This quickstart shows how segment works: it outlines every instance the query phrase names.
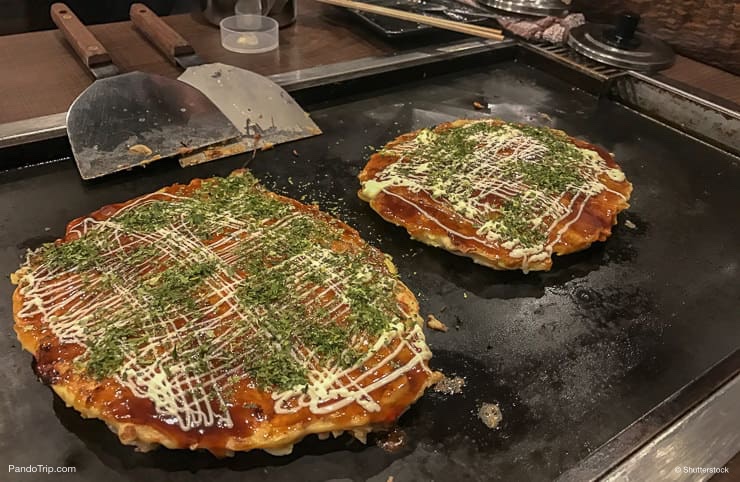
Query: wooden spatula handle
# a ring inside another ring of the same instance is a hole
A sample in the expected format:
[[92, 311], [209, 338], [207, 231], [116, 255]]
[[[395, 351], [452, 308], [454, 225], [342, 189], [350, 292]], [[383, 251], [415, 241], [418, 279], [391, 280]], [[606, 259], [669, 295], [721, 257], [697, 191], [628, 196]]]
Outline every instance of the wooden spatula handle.
[[133, 3], [130, 8], [130, 18], [139, 30], [153, 43], [174, 63], [176, 56], [195, 53], [193, 47], [181, 36], [145, 5], [140, 3]]
[[67, 40], [72, 46], [82, 61], [89, 67], [111, 62], [110, 56], [104, 47], [82, 23], [66, 4], [62, 3], [53, 3], [50, 9], [51, 18], [56, 25], [62, 32]]

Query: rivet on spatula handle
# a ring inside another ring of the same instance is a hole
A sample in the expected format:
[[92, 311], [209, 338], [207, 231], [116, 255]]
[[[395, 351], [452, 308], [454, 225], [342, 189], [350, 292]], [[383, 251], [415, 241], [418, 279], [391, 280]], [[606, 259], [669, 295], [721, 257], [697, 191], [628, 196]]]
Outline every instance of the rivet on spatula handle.
[[104, 47], [82, 23], [67, 5], [63, 3], [53, 3], [50, 9], [51, 18], [55, 24], [62, 32], [80, 58], [88, 67], [92, 67], [111, 62], [110, 56]]
[[136, 27], [151, 41], [174, 63], [176, 56], [195, 53], [193, 47], [182, 37], [145, 5], [140, 3], [133, 3], [130, 8], [130, 17]]

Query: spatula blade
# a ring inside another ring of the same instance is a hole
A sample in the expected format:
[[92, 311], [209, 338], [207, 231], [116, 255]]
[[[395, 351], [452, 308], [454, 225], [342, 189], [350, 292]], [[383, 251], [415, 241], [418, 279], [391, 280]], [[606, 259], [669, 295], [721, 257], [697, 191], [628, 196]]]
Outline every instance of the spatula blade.
[[269, 79], [250, 71], [218, 63], [189, 67], [178, 79], [189, 84], [201, 91], [216, 105], [246, 138], [255, 141], [255, 147], [259, 147], [287, 142], [321, 134], [321, 130], [286, 91]]
[[209, 99], [198, 90], [182, 82], [155, 75], [133, 72], [97, 81], [85, 91], [74, 102], [67, 113], [67, 131], [77, 165], [83, 179], [91, 179], [163, 158], [191, 153], [199, 149], [233, 140], [239, 137], [240, 133], [234, 126]]

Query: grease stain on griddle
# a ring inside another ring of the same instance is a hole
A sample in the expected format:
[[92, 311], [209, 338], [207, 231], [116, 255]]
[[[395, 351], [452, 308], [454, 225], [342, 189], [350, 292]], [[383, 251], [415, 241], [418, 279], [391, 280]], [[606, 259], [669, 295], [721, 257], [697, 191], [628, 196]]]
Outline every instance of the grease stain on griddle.
[[[416, 271], [415, 267], [424, 266], [423, 276], [432, 280], [439, 289], [427, 294], [434, 295], [445, 295], [452, 292], [461, 297], [461, 292], [467, 293], [469, 298], [463, 301], [470, 301], [471, 296], [488, 300], [497, 299], [538, 298], [544, 295], [548, 287], [561, 285], [574, 279], [586, 277], [603, 266], [603, 249], [595, 246], [588, 250], [563, 257], [556, 257], [555, 262], [556, 266], [549, 272], [532, 272], [525, 274], [520, 271], [496, 271], [484, 266], [477, 265], [470, 259], [455, 255], [439, 248], [417, 244], [407, 247], [417, 253], [414, 260], [403, 259], [398, 267], [402, 273]], [[406, 233], [404, 229], [393, 226], [392, 230]]]
[[[598, 287], [593, 287], [589, 284], [576, 282], [572, 284], [568, 290], [568, 295], [576, 307], [575, 314], [595, 328], [603, 328], [608, 329], [616, 324], [625, 327], [624, 320], [636, 320], [654, 311], [655, 305], [653, 294], [643, 288], [635, 286], [612, 287], [605, 289]], [[629, 299], [629, 303], [624, 302]]]
[[17, 244], [17, 248], [24, 250], [35, 249], [46, 243], [53, 242], [57, 239], [57, 236], [47, 235], [39, 235], [41, 236], [36, 236], [26, 239], [20, 243]]

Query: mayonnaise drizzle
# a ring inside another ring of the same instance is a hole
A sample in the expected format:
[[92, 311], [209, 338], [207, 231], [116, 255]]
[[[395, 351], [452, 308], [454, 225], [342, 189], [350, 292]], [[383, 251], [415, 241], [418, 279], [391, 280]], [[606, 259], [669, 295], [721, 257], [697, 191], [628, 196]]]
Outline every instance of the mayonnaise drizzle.
[[[591, 198], [605, 191], [625, 199], [624, 194], [609, 188], [604, 182], [605, 178], [619, 183], [626, 180], [620, 169], [611, 168], [597, 152], [589, 149], [577, 148], [582, 158], [577, 160], [576, 168], [583, 181], [576, 185], [569, 185], [565, 193], [551, 193], [528, 186], [522, 176], [510, 176], [511, 168], [517, 162], [535, 163], [542, 162], [549, 149], [546, 145], [512, 125], [504, 124], [497, 129], [485, 132], [477, 132], [473, 129], [467, 139], [476, 142], [477, 147], [465, 162], [465, 167], [442, 179], [433, 179], [430, 170], [430, 160], [417, 155], [421, 147], [430, 145], [438, 134], [430, 130], [424, 129], [414, 138], [384, 149], [385, 153], [398, 156], [399, 160], [387, 166], [370, 179], [363, 182], [362, 191], [366, 198], [373, 199], [381, 192], [411, 205], [424, 217], [457, 237], [505, 247], [513, 258], [521, 258], [525, 272], [530, 262], [537, 262], [548, 258], [565, 233], [582, 215], [585, 206]], [[527, 221], [532, 227], [547, 226], [547, 241], [531, 246], [524, 246], [520, 240], [506, 235], [499, 220], [501, 203], [515, 198], [526, 203], [529, 211], [538, 214]], [[474, 236], [465, 235], [447, 226], [395, 188], [403, 188], [413, 193], [424, 192], [478, 228]], [[468, 129], [479, 123], [492, 121], [480, 120], [457, 128]], [[452, 155], [441, 151], [438, 156]]]
[[[234, 423], [221, 389], [228, 377], [240, 374], [239, 361], [218, 358], [232, 344], [267, 336], [260, 323], [263, 318], [280, 315], [281, 308], [270, 314], [260, 307], [249, 309], [237, 301], [236, 292], [245, 280], [227, 267], [252, 251], [242, 249], [247, 239], [256, 249], [267, 232], [283, 226], [302, 214], [295, 210], [276, 222], [256, 226], [223, 212], [215, 232], [229, 233], [214, 241], [201, 241], [183, 219], [152, 232], [126, 232], [114, 218], [101, 221], [86, 216], [68, 231], [79, 238], [93, 232], [103, 235], [110, 250], [101, 255], [101, 263], [83, 277], [73, 269], [61, 270], [36, 261], [39, 252], [29, 252], [20, 284], [25, 303], [17, 314], [22, 319], [40, 317], [61, 343], [86, 345], [95, 341], [108, 325], [90, 323], [98, 309], [117, 313], [113, 326], [125, 326], [129, 321], [148, 315], [136, 292], [143, 271], [155, 264], [187, 266], [192, 263], [215, 260], [219, 270], [204, 280], [204, 299], [217, 296], [217, 301], [201, 309], [196, 322], [178, 323], [182, 318], [176, 307], [172, 307], [159, 319], [146, 319], [146, 325], [163, 327], [134, 353], [127, 353], [123, 365], [113, 377], [135, 395], [152, 401], [158, 415], [175, 421], [182, 430], [212, 426], [233, 427]], [[418, 324], [409, 329], [399, 320], [374, 340], [352, 339], [359, 346], [369, 341], [374, 344], [359, 362], [348, 368], [322, 362], [305, 348], [293, 347], [292, 355], [296, 362], [308, 369], [308, 385], [271, 393], [276, 413], [293, 413], [305, 408], [316, 414], [327, 414], [355, 403], [368, 411], [380, 411], [379, 401], [371, 393], [416, 368], [428, 371], [426, 363], [431, 357]], [[331, 249], [317, 245], [314, 250], [286, 259], [270, 269], [290, 268], [290, 283], [296, 286], [295, 300], [311, 304], [331, 294], [332, 301], [325, 306], [332, 324], [348, 315], [350, 308], [342, 290], [348, 275], [331, 260], [337, 256]], [[209, 361], [210, 370], [201, 373], [193, 369], [191, 359], [183, 352], [176, 360], [170, 349], [185, 336], [209, 336], [214, 358]], [[116, 256], [138, 246], [157, 246], [158, 256], [134, 266], [124, 263]], [[139, 198], [121, 210], [118, 215], [158, 201], [183, 202], [188, 198], [164, 192], [158, 192]], [[327, 281], [309, 288], [304, 278], [317, 269], [328, 275]], [[116, 281], [110, 288], [96, 291], [107, 274], [116, 274]], [[413, 354], [404, 364], [394, 360], [405, 350]], [[372, 360], [383, 346], [389, 352], [381, 361]], [[360, 364], [368, 362], [365, 373], [350, 376]], [[251, 348], [246, 344], [243, 349], [247, 355]]]

